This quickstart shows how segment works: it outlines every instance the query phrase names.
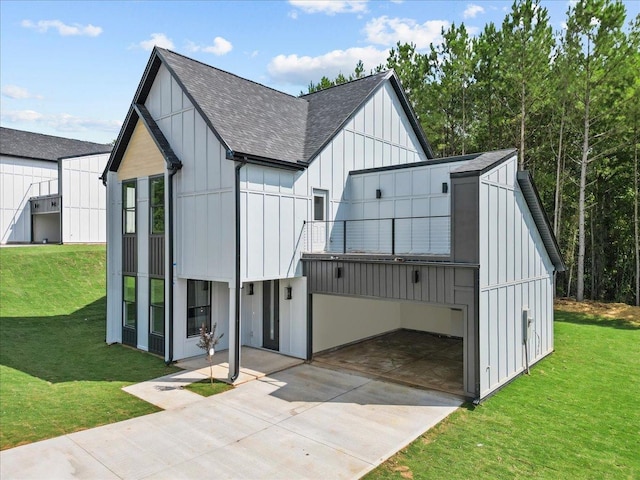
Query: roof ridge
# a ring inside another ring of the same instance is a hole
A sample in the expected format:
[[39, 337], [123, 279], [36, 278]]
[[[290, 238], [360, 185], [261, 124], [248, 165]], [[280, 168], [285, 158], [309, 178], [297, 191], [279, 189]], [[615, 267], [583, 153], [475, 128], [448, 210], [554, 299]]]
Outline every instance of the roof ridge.
[[207, 67], [236, 78], [240, 80], [252, 83], [258, 86], [297, 100], [301, 98], [266, 85], [262, 84], [258, 82], [219, 68], [208, 64], [196, 59], [187, 56], [174, 51], [156, 46], [156, 49], [161, 52], [168, 52], [183, 58], [192, 62], [197, 63], [205, 67]]
[[391, 68], [387, 70], [375, 73], [354, 79], [340, 84], [336, 84], [326, 88], [313, 92], [307, 93], [296, 98], [302, 98], [314, 95], [318, 93], [325, 92], [338, 87], [355, 83], [362, 80], [369, 79], [376, 76], [385, 76], [389, 74], [389, 73], [393, 71]]
[[9, 130], [16, 132], [24, 133], [48, 137], [55, 139], [80, 142], [90, 144], [101, 146], [109, 146], [109, 144], [105, 144], [97, 142], [90, 141], [73, 138], [65, 137], [54, 135], [36, 132], [25, 130], [16, 129], [8, 127], [0, 126], [0, 129]]

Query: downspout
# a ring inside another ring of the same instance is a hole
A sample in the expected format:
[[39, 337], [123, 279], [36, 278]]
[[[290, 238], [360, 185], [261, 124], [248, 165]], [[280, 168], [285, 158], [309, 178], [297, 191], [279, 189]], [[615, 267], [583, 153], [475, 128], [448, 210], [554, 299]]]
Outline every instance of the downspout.
[[173, 189], [173, 177], [183, 165], [179, 164], [173, 164], [168, 167], [169, 179], [167, 187], [168, 193], [168, 223], [167, 227], [168, 237], [167, 241], [168, 255], [168, 267], [169, 271], [164, 273], [166, 278], [168, 275], [169, 285], [168, 305], [169, 319], [168, 331], [169, 339], [168, 359], [164, 362], [168, 365], [173, 364], [174, 334], [174, 304], [173, 300], [174, 294], [174, 277], [173, 273], [174, 257], [174, 226]]
[[239, 377], [240, 350], [241, 346], [240, 337], [240, 291], [241, 259], [241, 254], [240, 250], [241, 246], [240, 237], [241, 228], [240, 217], [241, 210], [240, 205], [240, 170], [246, 163], [242, 161], [236, 165], [235, 170], [235, 264], [235, 318], [234, 325], [235, 333], [234, 338], [235, 346], [234, 353], [233, 372], [229, 371], [229, 379], [232, 384]]

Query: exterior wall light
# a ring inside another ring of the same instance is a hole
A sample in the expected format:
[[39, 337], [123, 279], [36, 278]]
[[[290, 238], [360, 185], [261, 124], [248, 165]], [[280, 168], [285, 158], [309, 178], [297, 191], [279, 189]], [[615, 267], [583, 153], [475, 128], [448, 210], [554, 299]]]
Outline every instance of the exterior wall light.
[[254, 295], [254, 283], [249, 283], [248, 286], [248, 295]]
[[285, 299], [287, 300], [291, 300], [292, 298], [292, 288], [291, 286], [287, 286], [285, 289]]
[[420, 274], [419, 270], [413, 270], [412, 279], [414, 284], [417, 283], [419, 283], [420, 279]]
[[376, 199], [378, 199], [382, 198], [382, 193], [381, 189], [376, 189]]
[[442, 185], [442, 193], [444, 194], [448, 193], [448, 184], [447, 182], [443, 182]]
[[336, 267], [335, 270], [335, 277], [337, 278], [341, 278], [342, 276], [342, 267]]

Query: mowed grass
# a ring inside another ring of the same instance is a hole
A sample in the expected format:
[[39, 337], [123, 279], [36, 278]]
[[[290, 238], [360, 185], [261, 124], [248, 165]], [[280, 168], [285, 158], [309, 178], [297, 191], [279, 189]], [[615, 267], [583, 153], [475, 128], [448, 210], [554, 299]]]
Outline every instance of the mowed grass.
[[52, 246], [1, 248], [0, 254], [0, 450], [157, 411], [157, 408], [122, 391], [123, 386], [170, 373], [179, 369], [166, 366], [161, 358], [118, 345], [107, 346], [105, 342], [105, 246]]
[[395, 478], [436, 479], [533, 479], [640, 479], [640, 324], [628, 320], [612, 319], [556, 310], [555, 337], [555, 352], [533, 368], [530, 376], [522, 376], [478, 407], [468, 405], [455, 413], [367, 476], [367, 480]]
[[234, 388], [233, 386], [220, 381], [215, 380], [211, 383], [210, 379], [205, 379], [197, 382], [186, 385], [185, 388], [189, 390], [202, 396], [206, 397], [227, 391]]

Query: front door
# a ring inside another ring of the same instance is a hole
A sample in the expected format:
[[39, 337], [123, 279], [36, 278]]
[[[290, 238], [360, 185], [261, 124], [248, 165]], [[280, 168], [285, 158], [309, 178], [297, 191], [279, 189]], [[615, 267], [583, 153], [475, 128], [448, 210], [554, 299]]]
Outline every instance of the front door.
[[273, 280], [263, 282], [263, 347], [278, 351], [279, 349], [279, 280]]
[[327, 204], [328, 196], [327, 191], [314, 189], [313, 193], [312, 232], [311, 231], [312, 239], [311, 252], [322, 252], [326, 251], [327, 237], [328, 230], [326, 221], [327, 217]]

